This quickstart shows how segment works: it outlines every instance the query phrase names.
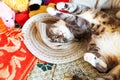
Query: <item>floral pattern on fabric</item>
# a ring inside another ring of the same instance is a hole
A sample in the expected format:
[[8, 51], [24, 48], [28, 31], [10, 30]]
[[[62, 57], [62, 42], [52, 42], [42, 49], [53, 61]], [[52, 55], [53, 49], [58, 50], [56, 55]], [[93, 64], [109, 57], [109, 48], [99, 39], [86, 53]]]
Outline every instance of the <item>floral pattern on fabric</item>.
[[21, 29], [14, 28], [12, 29], [5, 29], [7, 30], [3, 32], [5, 33], [1, 32], [0, 33], [0, 80], [24, 80], [24, 78], [26, 77], [26, 73], [27, 75], [30, 68], [31, 68], [36, 58], [30, 53], [26, 47], [23, 42], [24, 38], [24, 34], [22, 33]]

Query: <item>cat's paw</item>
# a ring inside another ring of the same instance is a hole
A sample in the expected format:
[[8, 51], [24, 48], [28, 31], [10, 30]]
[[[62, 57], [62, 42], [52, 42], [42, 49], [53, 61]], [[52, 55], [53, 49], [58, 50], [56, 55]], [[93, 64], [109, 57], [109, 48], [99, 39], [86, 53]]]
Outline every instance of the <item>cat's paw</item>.
[[116, 17], [120, 19], [120, 12], [119, 10], [116, 14]]
[[95, 58], [97, 57], [92, 53], [88, 53], [90, 52], [84, 54], [84, 60], [91, 64], [95, 67], [96, 66], [96, 62], [95, 64], [96, 60]]
[[97, 57], [92, 53], [88, 52], [89, 53], [85, 53], [84, 56], [84, 60], [86, 61], [90, 61], [94, 59], [95, 58]]
[[59, 10], [63, 10], [65, 8], [66, 4], [64, 2], [60, 2], [56, 4], [56, 8]]
[[51, 15], [56, 15], [57, 11], [53, 8], [52, 7], [48, 7], [47, 10], [47, 12]]

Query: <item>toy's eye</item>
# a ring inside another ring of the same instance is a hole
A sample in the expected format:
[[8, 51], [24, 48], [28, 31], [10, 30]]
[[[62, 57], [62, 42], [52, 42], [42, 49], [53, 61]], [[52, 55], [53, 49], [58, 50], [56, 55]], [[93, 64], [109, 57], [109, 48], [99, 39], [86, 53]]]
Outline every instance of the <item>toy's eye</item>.
[[10, 18], [13, 19], [13, 18], [14, 17]]
[[5, 21], [8, 22], [8, 20]]

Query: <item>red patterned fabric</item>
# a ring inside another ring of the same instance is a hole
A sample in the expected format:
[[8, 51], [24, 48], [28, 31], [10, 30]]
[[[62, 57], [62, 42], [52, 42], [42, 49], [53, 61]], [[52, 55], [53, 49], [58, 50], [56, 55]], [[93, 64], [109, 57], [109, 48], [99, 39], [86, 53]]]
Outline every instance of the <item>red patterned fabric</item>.
[[25, 46], [23, 40], [24, 40], [23, 35], [24, 35], [21, 31], [21, 29], [18, 29], [15, 28], [11, 29], [6, 29], [6, 33], [5, 31], [4, 33], [0, 32], [0, 80], [26, 80], [26, 78], [29, 72], [35, 63], [36, 62], [36, 58], [31, 54]]

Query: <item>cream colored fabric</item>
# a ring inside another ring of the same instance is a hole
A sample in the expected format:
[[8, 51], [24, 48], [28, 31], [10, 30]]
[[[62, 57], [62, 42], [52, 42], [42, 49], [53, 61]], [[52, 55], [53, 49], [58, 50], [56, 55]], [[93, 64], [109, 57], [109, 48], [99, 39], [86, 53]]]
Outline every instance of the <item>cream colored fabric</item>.
[[71, 2], [83, 5], [87, 6], [91, 8], [95, 8], [96, 3], [97, 4], [97, 8], [100, 9], [105, 9], [116, 8], [120, 8], [120, 0], [70, 0], [70, 2]]
[[[89, 7], [95, 9], [95, 7], [97, 7], [97, 9], [101, 9], [101, 7], [105, 6], [106, 5], [106, 3], [109, 4], [107, 3], [108, 2], [108, 0], [72, 0], [71, 2], [87, 6]], [[110, 1], [110, 0], [109, 0]], [[107, 7], [107, 6], [106, 6]]]

